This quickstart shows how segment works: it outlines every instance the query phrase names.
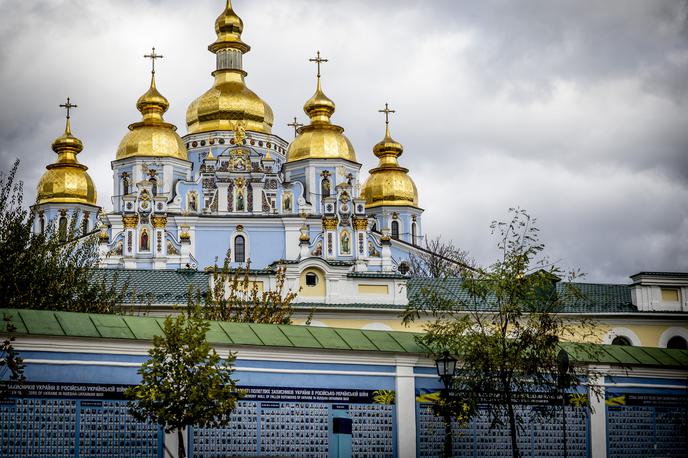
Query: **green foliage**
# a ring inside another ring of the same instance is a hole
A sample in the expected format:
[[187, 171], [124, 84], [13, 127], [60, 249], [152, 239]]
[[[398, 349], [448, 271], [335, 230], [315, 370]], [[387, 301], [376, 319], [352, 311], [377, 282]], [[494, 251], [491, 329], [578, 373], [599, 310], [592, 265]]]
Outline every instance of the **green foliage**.
[[164, 321], [163, 336], [155, 336], [147, 360], [138, 372], [143, 377], [140, 384], [127, 390], [125, 395], [132, 400], [129, 407], [133, 417], [143, 421], [151, 421], [163, 425], [166, 432], [179, 431], [188, 426], [216, 427], [228, 424], [230, 415], [242, 393], [237, 390], [236, 382], [232, 377], [235, 354], [230, 353], [227, 359], [222, 359], [205, 339], [210, 326], [201, 316], [200, 307], [196, 305], [190, 307], [186, 313], [174, 317], [169, 315]]
[[94, 270], [98, 265], [97, 236], [94, 232], [85, 236], [81, 232], [79, 213], [73, 212], [68, 227], [59, 232], [53, 224], [47, 224], [44, 233], [32, 234], [36, 216], [33, 212], [23, 207], [23, 185], [15, 179], [19, 163], [17, 160], [8, 174], [0, 172], [0, 257], [3, 261], [0, 265], [0, 308], [44, 309], [102, 313], [115, 313], [117, 305], [122, 302], [129, 284], [116, 280], [108, 283], [102, 276], [97, 276]]
[[[463, 265], [457, 266], [463, 284], [460, 293], [455, 294], [439, 289], [423, 291], [420, 297], [413, 298], [404, 315], [404, 323], [427, 318], [426, 332], [420, 341], [438, 355], [447, 350], [459, 360], [460, 369], [453, 383], [453, 399], [444, 406], [439, 406], [440, 411], [449, 410], [454, 418], [465, 420], [475, 413], [477, 405], [485, 405], [493, 427], [504, 426], [506, 418], [510, 430], [514, 456], [518, 456], [517, 438], [521, 419], [516, 415], [514, 406], [523, 401], [523, 392], [543, 396], [561, 396], [562, 391], [581, 384], [582, 369], [574, 367], [562, 379], [557, 377], [557, 358], [561, 339], [583, 339], [594, 334], [592, 322], [583, 319], [573, 322], [564, 318], [560, 313], [566, 303], [580, 299], [581, 293], [568, 281], [559, 289], [557, 285], [563, 275], [570, 281], [578, 276], [577, 272], [566, 273], [543, 256], [544, 245], [539, 240], [535, 221], [524, 210], [512, 209], [513, 217], [509, 222], [494, 222], [491, 227], [493, 234], [497, 234], [501, 259], [487, 268], [475, 268]], [[534, 411], [538, 415], [549, 417], [557, 413], [557, 406], [544, 406]]]
[[235, 269], [229, 268], [231, 257], [228, 251], [221, 269], [216, 264], [213, 271], [211, 288], [207, 296], [202, 312], [204, 317], [211, 320], [253, 323], [280, 324], [290, 324], [293, 313], [292, 303], [298, 293], [289, 290], [285, 291], [285, 266], [278, 266], [274, 277], [275, 285], [271, 288], [265, 280], [261, 292], [257, 278], [251, 278], [250, 259], [245, 266]]
[[455, 247], [451, 240], [446, 241], [439, 237], [425, 241], [425, 247], [417, 254], [412, 254], [409, 259], [410, 263], [410, 267], [409, 274], [414, 277], [437, 278], [442, 278], [459, 276], [461, 268], [470, 268], [474, 265], [474, 261], [469, 257], [468, 252]]

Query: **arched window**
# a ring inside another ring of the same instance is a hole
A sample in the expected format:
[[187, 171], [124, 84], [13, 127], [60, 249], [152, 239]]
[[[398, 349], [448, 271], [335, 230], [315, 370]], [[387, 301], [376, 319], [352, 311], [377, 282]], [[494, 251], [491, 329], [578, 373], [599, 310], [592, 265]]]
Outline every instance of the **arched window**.
[[417, 224], [413, 222], [411, 230], [412, 234], [412, 244], [415, 245], [416, 245], [417, 232]]
[[684, 350], [688, 349], [688, 343], [685, 338], [684, 338], [680, 336], [675, 336], [671, 338], [670, 338], [667, 343], [667, 348], [672, 349], [680, 349]]
[[392, 221], [391, 226], [391, 237], [395, 239], [399, 239], [399, 225], [398, 221]]
[[87, 217], [84, 217], [82, 221], [82, 235], [85, 236], [87, 235], [89, 227], [89, 221]]
[[626, 337], [622, 336], [615, 336], [611, 343], [612, 345], [623, 346], [632, 346], [631, 340]]
[[245, 245], [245, 238], [241, 235], [237, 235], [234, 240], [234, 262], [244, 263], [246, 258]]
[[40, 225], [40, 233], [43, 234], [45, 233], [45, 218], [43, 213], [41, 213], [39, 217]]
[[61, 216], [59, 219], [58, 228], [58, 232], [59, 240], [62, 241], [66, 241], [67, 237], [67, 224], [68, 224], [66, 216]]
[[330, 181], [328, 178], [323, 178], [321, 182], [321, 198], [325, 198], [330, 196], [331, 192], [331, 188]]

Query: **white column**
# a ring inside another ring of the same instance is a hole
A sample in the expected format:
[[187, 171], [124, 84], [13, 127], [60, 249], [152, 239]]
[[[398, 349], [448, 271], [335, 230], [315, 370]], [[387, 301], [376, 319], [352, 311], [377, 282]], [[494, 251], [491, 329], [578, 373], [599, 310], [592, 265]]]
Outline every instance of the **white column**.
[[418, 361], [414, 358], [398, 358], [396, 364], [395, 384], [396, 386], [396, 397], [397, 449], [399, 458], [416, 458], [416, 413], [415, 409], [416, 405], [414, 369], [414, 364]]
[[[590, 426], [590, 456], [597, 458], [606, 458], [607, 454], [606, 429], [607, 424], [606, 413], [604, 376], [590, 377], [589, 382], [591, 386], [588, 390], [589, 401], [591, 409]], [[600, 386], [599, 399], [593, 390], [593, 386]]]
[[252, 209], [247, 209], [247, 211], [255, 213], [263, 213], [263, 183], [252, 183], [253, 203], [252, 201], [253, 207]]

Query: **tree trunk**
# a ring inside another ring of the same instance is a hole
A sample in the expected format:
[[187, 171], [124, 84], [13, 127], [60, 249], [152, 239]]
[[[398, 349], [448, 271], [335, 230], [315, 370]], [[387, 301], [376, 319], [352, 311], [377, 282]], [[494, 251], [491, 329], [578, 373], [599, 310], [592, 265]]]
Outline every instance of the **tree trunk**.
[[518, 447], [518, 441], [516, 421], [512, 401], [510, 394], [507, 394], [507, 398], [506, 400], [508, 412], [510, 432], [512, 450], [512, 454], [513, 458], [520, 458], [520, 451]]
[[182, 428], [178, 428], [177, 430], [178, 446], [178, 458], [186, 458], [186, 453], [184, 443], [184, 436]]

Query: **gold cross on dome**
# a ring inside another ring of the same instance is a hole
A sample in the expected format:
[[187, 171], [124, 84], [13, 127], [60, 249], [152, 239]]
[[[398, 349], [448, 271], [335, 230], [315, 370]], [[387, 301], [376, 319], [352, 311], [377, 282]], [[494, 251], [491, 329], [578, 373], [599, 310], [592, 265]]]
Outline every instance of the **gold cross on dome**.
[[391, 113], [395, 113], [396, 111], [389, 108], [388, 103], [385, 103], [385, 108], [382, 110], [377, 110], [380, 112], [385, 114], [385, 122], [387, 126], [389, 123], [389, 114]]
[[303, 124], [298, 122], [296, 117], [294, 117], [294, 121], [292, 123], [288, 123], [287, 126], [295, 128], [294, 129], [294, 136], [296, 137], [298, 133], [298, 128], [302, 127], [305, 125]]
[[73, 108], [77, 108], [78, 106], [70, 102], [70, 98], [68, 96], [67, 98], [67, 102], [64, 104], [60, 104], [59, 106], [66, 109], [66, 118], [69, 119], [70, 117], [70, 109]]
[[159, 59], [164, 57], [163, 55], [157, 54], [156, 55], [155, 48], [156, 47], [152, 47], [152, 51], [151, 54], [148, 54], [144, 55], [144, 58], [150, 58], [152, 63], [152, 73], [154, 76], [155, 72], [155, 59]]
[[321, 58], [320, 56], [320, 52], [318, 49], [316, 58], [310, 58], [309, 61], [312, 62], [316, 62], [317, 66], [317, 76], [319, 79], [321, 75], [320, 71], [320, 67], [321, 63], [328, 62], [328, 59]]

